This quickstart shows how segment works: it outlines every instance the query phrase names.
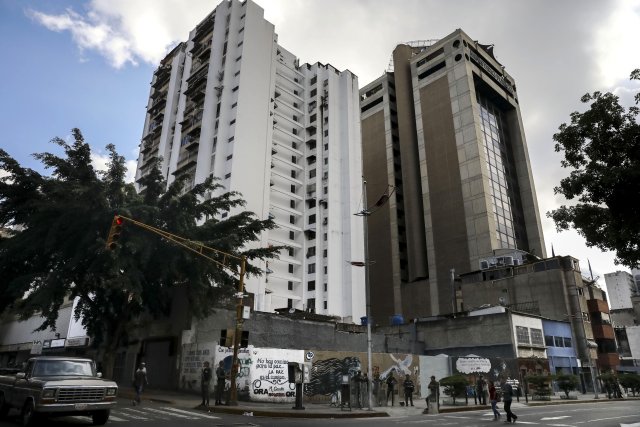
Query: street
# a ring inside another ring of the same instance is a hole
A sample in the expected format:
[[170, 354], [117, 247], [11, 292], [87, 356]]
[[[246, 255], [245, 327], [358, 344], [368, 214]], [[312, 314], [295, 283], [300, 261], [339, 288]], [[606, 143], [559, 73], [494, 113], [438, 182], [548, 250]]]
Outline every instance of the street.
[[[266, 427], [289, 426], [324, 426], [329, 423], [336, 426], [394, 426], [399, 425], [465, 427], [503, 425], [504, 415], [497, 424], [493, 419], [492, 411], [481, 411], [461, 412], [438, 415], [428, 415], [398, 416], [381, 418], [341, 419], [271, 418], [240, 415], [216, 414], [195, 410], [177, 408], [161, 403], [146, 403], [141, 406], [132, 407], [129, 400], [120, 399], [118, 407], [114, 409], [107, 425], [120, 425], [124, 427], [171, 426], [255, 426]], [[640, 401], [623, 401], [530, 407], [517, 407], [513, 409], [518, 416], [517, 424], [537, 426], [562, 427], [640, 427]], [[49, 419], [40, 424], [52, 427], [75, 426], [86, 426], [91, 425], [90, 419], [85, 417], [66, 417]], [[16, 427], [19, 423], [17, 411], [12, 411], [7, 419], [0, 421], [0, 427]]]

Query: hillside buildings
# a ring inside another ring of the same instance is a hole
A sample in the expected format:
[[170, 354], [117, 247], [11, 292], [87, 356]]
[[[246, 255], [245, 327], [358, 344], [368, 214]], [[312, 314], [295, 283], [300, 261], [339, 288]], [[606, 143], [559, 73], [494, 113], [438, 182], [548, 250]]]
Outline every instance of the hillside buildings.
[[438, 41], [421, 45], [398, 45], [393, 52], [393, 71], [360, 89], [364, 169], [369, 200], [375, 200], [391, 186], [396, 187], [388, 203], [369, 217], [369, 237], [370, 259], [377, 261], [371, 268], [372, 309], [374, 322], [385, 325], [390, 316], [401, 314], [407, 318], [456, 312], [453, 278], [459, 274], [477, 270], [485, 263], [514, 262], [524, 256], [545, 257], [545, 248], [526, 142], [521, 119], [515, 82], [493, 55], [493, 46], [478, 44], [460, 29]]
[[364, 269], [352, 267], [348, 261], [363, 261], [363, 219], [353, 215], [361, 207], [362, 193], [361, 186], [362, 168], [357, 77], [349, 71], [342, 71], [320, 63], [300, 65], [297, 57], [278, 44], [274, 26], [264, 19], [263, 9], [251, 1], [224, 1], [189, 33], [189, 39], [170, 52], [154, 73], [136, 175], [137, 183], [159, 161], [160, 169], [169, 183], [179, 176], [187, 176], [187, 189], [211, 176], [218, 178], [226, 191], [238, 191], [247, 202], [245, 208], [262, 218], [271, 217], [279, 227], [263, 234], [258, 246], [279, 245], [289, 246], [278, 259], [261, 265], [265, 275], [247, 280], [246, 290], [254, 295], [254, 310], [271, 312], [284, 307], [335, 316], [345, 321], [358, 321], [364, 314]]

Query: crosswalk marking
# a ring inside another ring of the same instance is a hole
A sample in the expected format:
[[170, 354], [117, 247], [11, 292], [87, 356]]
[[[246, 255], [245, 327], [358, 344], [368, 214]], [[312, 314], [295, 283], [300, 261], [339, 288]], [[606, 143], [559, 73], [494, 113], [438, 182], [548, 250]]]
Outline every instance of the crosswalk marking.
[[180, 418], [187, 419], [197, 419], [197, 417], [176, 413], [172, 413], [164, 410], [153, 408], [146, 408], [146, 410], [155, 413], [163, 415], [168, 415]]
[[113, 421], [120, 422], [127, 421], [126, 419], [120, 418], [116, 416], [110, 414], [109, 421]]
[[220, 417], [203, 413], [187, 411], [176, 408], [168, 407], [163, 407], [162, 409], [174, 412], [181, 413], [201, 418], [216, 419], [220, 419]]
[[[121, 408], [123, 409], [119, 409], [119, 411], [124, 411], [124, 413], [122, 412], [117, 412], [118, 414], [126, 416], [134, 419], [143, 420], [148, 420], [150, 419], [142, 416], [136, 415], [136, 412], [141, 414], [141, 411], [133, 410], [132, 410], [128, 408]], [[128, 412], [130, 412], [135, 412], [132, 414]]]

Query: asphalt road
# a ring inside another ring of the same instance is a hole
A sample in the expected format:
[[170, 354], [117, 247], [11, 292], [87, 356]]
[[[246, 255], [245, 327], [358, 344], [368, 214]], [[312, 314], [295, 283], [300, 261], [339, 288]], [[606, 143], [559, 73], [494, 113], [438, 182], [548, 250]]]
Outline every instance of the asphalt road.
[[[129, 401], [120, 400], [117, 408], [112, 411], [112, 415], [107, 425], [128, 427], [175, 426], [230, 426], [241, 427], [245, 426], [266, 427], [293, 426], [323, 427], [327, 425], [352, 427], [369, 426], [377, 427], [402, 425], [436, 427], [466, 427], [503, 425], [504, 415], [500, 422], [495, 422], [490, 411], [462, 412], [438, 415], [424, 415], [358, 419], [303, 419], [265, 418], [249, 416], [205, 413], [201, 411], [176, 408], [166, 404], [150, 403], [133, 407]], [[612, 402], [602, 401], [594, 403], [513, 408], [518, 416], [517, 425], [549, 427], [640, 427], [640, 401], [622, 401]], [[51, 427], [90, 426], [92, 421], [85, 417], [66, 417], [46, 420], [41, 425]], [[7, 419], [0, 421], [0, 427], [14, 427], [19, 425], [17, 413], [13, 410]]]

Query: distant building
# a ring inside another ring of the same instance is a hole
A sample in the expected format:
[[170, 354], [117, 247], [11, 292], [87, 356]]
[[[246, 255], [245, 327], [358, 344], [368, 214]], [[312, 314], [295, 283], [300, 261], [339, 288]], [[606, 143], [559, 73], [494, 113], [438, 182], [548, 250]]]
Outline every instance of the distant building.
[[514, 78], [509, 75], [493, 53], [493, 45], [479, 44], [460, 29], [437, 41], [418, 44], [400, 44], [393, 51], [393, 70], [360, 89], [364, 169], [368, 200], [376, 201], [384, 194], [389, 194], [388, 202], [376, 208], [369, 218], [369, 258], [377, 262], [371, 266], [372, 311], [375, 324], [385, 324], [395, 313], [411, 318], [456, 312], [452, 276], [477, 270], [483, 262], [519, 250], [545, 258], [545, 248], [536, 195]]
[[605, 279], [611, 302], [610, 316], [614, 328], [621, 364], [619, 370], [634, 372], [640, 372], [640, 270], [633, 269], [632, 274], [622, 271], [605, 274]]
[[362, 166], [357, 77], [349, 71], [340, 71], [327, 64], [299, 64], [299, 59], [278, 44], [273, 24], [265, 20], [263, 9], [252, 1], [223, 1], [190, 32], [188, 41], [180, 44], [162, 60], [153, 77], [136, 174], [137, 189], [144, 190], [139, 181], [159, 162], [161, 172], [170, 184], [179, 176], [187, 179], [187, 191], [210, 176], [218, 178], [226, 191], [238, 191], [247, 203], [244, 209], [254, 212], [260, 218], [273, 218], [278, 228], [263, 233], [258, 246], [287, 246], [278, 259], [259, 265], [266, 274], [246, 279], [246, 290], [255, 296], [253, 309], [270, 312], [283, 308], [336, 316], [342, 320], [358, 322], [365, 313], [364, 269], [351, 266], [350, 261], [364, 261], [363, 218], [354, 215], [362, 206]]

